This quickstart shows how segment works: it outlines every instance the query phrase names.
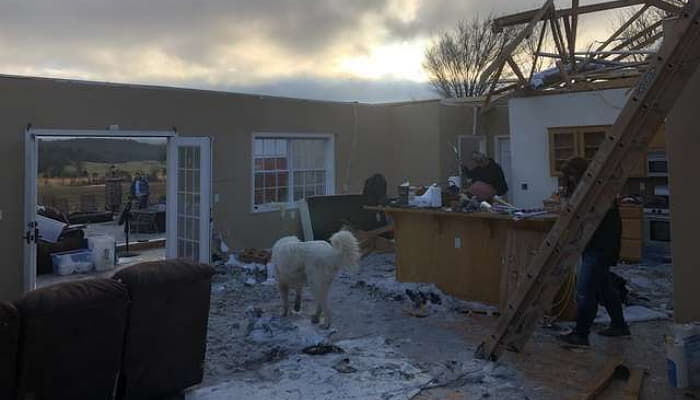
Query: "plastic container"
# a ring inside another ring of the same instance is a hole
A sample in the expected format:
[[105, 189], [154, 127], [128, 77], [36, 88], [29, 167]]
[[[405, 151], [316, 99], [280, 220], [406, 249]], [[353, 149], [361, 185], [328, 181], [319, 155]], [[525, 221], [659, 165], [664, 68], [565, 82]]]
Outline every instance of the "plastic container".
[[82, 249], [71, 251], [51, 254], [52, 265], [54, 273], [62, 276], [74, 273], [85, 273], [92, 270], [94, 265], [92, 259], [92, 255], [90, 249]]
[[115, 253], [116, 241], [112, 236], [106, 235], [96, 235], [88, 238], [88, 246], [92, 253], [92, 261], [96, 271], [106, 271], [114, 269], [115, 265]]
[[667, 370], [669, 382], [672, 387], [680, 389], [690, 387], [696, 387], [700, 386], [700, 325], [696, 324], [678, 324], [672, 326], [670, 334], [666, 336], [665, 341], [667, 364]]

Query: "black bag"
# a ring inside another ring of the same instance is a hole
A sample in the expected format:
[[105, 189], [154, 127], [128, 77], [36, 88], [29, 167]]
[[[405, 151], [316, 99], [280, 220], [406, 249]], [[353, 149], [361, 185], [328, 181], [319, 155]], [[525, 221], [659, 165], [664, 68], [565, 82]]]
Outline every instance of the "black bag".
[[17, 356], [19, 346], [18, 342], [19, 336], [20, 321], [18, 311], [12, 304], [4, 302], [0, 302], [0, 399], [15, 399], [16, 380]]
[[19, 360], [17, 389], [20, 399], [44, 400], [111, 399], [115, 390], [120, 366], [128, 306], [128, 294], [126, 288], [118, 282], [110, 279], [88, 279], [53, 285], [30, 292], [15, 304], [21, 316]]
[[131, 301], [121, 378], [117, 397], [121, 399], [149, 399], [177, 394], [186, 388], [202, 381], [210, 298], [211, 280], [214, 270], [211, 266], [180, 260], [166, 260], [139, 264], [117, 272], [113, 278], [124, 283], [128, 289]]

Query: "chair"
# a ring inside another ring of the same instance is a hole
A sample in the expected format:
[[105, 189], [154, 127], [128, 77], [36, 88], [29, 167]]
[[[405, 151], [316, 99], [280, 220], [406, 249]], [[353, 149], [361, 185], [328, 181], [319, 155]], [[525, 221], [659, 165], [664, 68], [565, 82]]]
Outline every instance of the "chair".
[[21, 316], [17, 389], [20, 398], [37, 400], [112, 399], [118, 378], [129, 302], [127, 289], [120, 283], [111, 279], [88, 279], [58, 284], [39, 289], [27, 294], [15, 304]]
[[11, 399], [15, 398], [16, 381], [17, 353], [19, 337], [20, 319], [17, 309], [10, 303], [4, 302], [0, 302], [0, 399]]
[[186, 388], [201, 382], [206, 348], [206, 337], [210, 300], [211, 280], [214, 270], [211, 266], [183, 260], [167, 260], [139, 264], [121, 270], [112, 277], [124, 284], [128, 289], [131, 302], [120, 383], [117, 398], [130, 400], [155, 398], [177, 394]]

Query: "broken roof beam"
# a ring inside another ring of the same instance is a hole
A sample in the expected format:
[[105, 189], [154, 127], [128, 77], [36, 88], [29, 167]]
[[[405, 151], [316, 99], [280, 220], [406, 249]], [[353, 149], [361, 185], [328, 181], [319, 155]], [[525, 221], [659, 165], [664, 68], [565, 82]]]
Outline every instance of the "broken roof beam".
[[576, 69], [576, 64], [574, 56], [575, 51], [576, 47], [576, 40], [578, 25], [578, 16], [579, 0], [572, 0], [572, 4], [571, 27], [571, 34], [569, 38], [569, 43], [570, 57], [572, 61], [572, 68], [574, 72]]
[[[618, 0], [608, 2], [585, 5], [577, 7], [575, 11], [571, 8], [555, 10], [554, 14], [555, 18], [572, 16], [574, 13], [578, 16], [584, 14], [644, 4], [649, 4], [670, 13], [676, 14], [680, 13], [681, 8], [675, 5], [662, 0]], [[501, 17], [494, 19], [492, 29], [496, 32], [500, 32], [506, 27], [523, 24], [531, 20], [539, 10], [530, 10], [527, 11]]]
[[512, 56], [514, 51], [526, 37], [528, 37], [532, 32], [537, 23], [546, 15], [552, 11], [554, 7], [553, 0], [546, 0], [543, 6], [535, 12], [527, 26], [516, 35], [516, 37], [505, 45], [497, 59], [486, 68], [482, 73], [480, 77], [479, 84], [480, 86], [484, 85], [489, 78], [494, 72], [502, 70], [502, 69], [506, 62], [506, 58]]

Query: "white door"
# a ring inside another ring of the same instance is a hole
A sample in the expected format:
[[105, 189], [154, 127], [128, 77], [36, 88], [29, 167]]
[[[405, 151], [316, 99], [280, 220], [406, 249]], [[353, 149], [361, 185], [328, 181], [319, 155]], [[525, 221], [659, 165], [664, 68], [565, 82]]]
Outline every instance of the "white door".
[[502, 168], [509, 190], [505, 197], [509, 201], [512, 197], [510, 195], [513, 189], [511, 181], [512, 172], [511, 161], [511, 156], [510, 137], [506, 136], [495, 136], [496, 143], [495, 150], [496, 161]]
[[36, 283], [37, 244], [39, 235], [37, 224], [37, 219], [38, 189], [37, 185], [38, 165], [38, 140], [36, 135], [29, 129], [25, 135], [25, 174], [24, 185], [25, 195], [24, 220], [25, 224], [23, 234], [24, 256], [24, 292], [34, 290]]
[[211, 215], [211, 142], [209, 137], [172, 137], [168, 143], [167, 242], [166, 258], [184, 258], [205, 263], [210, 263]]

